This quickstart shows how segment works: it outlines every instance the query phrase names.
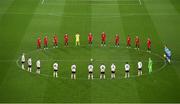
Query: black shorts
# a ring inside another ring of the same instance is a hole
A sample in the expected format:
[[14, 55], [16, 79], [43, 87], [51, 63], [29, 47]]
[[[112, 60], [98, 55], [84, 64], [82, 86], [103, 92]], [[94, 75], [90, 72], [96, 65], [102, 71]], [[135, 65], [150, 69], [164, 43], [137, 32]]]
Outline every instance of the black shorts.
[[33, 67], [31, 66], [33, 65], [28, 65], [29, 68]]
[[77, 72], [73, 71], [72, 70], [72, 74], [75, 74]]
[[40, 67], [37, 67], [37, 69], [40, 69]]
[[54, 72], [57, 72], [59, 70], [54, 70]]
[[105, 72], [101, 72], [101, 74], [105, 74]]
[[22, 61], [21, 63], [23, 64], [26, 63]]
[[124, 71], [127, 73], [129, 73], [129, 70]]
[[111, 71], [111, 73], [115, 73], [115, 71]]
[[92, 74], [94, 72], [89, 72], [89, 74]]
[[143, 70], [141, 69], [143, 68], [138, 68], [139, 71]]

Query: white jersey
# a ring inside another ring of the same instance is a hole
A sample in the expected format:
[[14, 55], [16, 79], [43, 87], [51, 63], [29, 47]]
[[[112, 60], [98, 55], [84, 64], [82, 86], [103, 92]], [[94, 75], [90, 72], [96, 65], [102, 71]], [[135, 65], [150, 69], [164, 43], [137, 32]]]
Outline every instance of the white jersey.
[[40, 60], [37, 60], [36, 65], [36, 66], [40, 68]]
[[111, 66], [111, 71], [113, 71], [114, 72], [116, 68], [116, 67], [113, 63]]
[[142, 67], [142, 62], [138, 62], [138, 69], [141, 69]]
[[71, 67], [71, 71], [74, 72], [76, 72], [76, 65], [72, 65]]
[[88, 68], [89, 72], [93, 72], [93, 65], [88, 65]]
[[58, 63], [54, 63], [53, 66], [54, 70], [58, 70]]
[[30, 57], [28, 60], [28, 65], [31, 66], [32, 64], [32, 59]]
[[101, 72], [105, 72], [105, 67], [106, 69], [105, 65], [101, 65], [100, 68], [100, 69]]
[[23, 54], [21, 58], [21, 61], [24, 62], [25, 62], [25, 55]]
[[130, 65], [129, 64], [125, 64], [125, 71], [129, 71], [130, 69]]

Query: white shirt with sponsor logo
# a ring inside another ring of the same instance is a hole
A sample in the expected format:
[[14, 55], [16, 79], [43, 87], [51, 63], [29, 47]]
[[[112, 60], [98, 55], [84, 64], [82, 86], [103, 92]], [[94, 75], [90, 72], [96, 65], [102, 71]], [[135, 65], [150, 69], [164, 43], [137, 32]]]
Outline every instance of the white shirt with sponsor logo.
[[93, 65], [88, 65], [88, 68], [89, 72], [93, 72]]
[[37, 60], [36, 65], [38, 67], [40, 67], [40, 60]]
[[53, 66], [54, 70], [58, 70], [58, 63], [54, 63]]
[[115, 64], [112, 64], [111, 67], [111, 71], [115, 71], [116, 67]]
[[76, 65], [72, 65], [71, 67], [71, 71], [74, 72], [76, 72]]
[[105, 72], [106, 67], [104, 66], [106, 65], [102, 65], [101, 64], [100, 69], [101, 72]]
[[28, 60], [28, 65], [31, 66], [32, 64], [32, 59], [30, 57]]
[[25, 55], [23, 54], [21, 58], [21, 61], [24, 62], [25, 62]]
[[142, 67], [142, 62], [138, 62], [138, 69], [141, 69]]
[[129, 71], [130, 69], [130, 65], [129, 64], [125, 64], [125, 71]]

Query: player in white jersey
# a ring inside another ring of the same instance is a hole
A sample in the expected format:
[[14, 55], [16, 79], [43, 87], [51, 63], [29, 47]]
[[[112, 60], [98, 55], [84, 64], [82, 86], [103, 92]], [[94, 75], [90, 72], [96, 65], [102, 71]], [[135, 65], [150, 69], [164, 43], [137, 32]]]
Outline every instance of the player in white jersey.
[[106, 68], [104, 64], [103, 63], [100, 67], [100, 73], [101, 71], [100, 78], [101, 79], [105, 79], [105, 70]]
[[25, 67], [24, 68], [25, 64], [24, 66], [25, 62], [25, 54], [23, 53], [21, 58], [22, 68], [24, 71]]
[[76, 65], [74, 63], [71, 67], [72, 74], [71, 75], [71, 79], [76, 79]]
[[37, 60], [36, 63], [37, 70], [36, 71], [37, 74], [40, 74], [40, 66], [41, 68], [40, 64], [40, 60]]
[[125, 67], [125, 78], [129, 78], [130, 76], [130, 72], [129, 74], [130, 68], [130, 64], [129, 66], [128, 62], [126, 62]]
[[93, 67], [92, 63], [88, 65], [88, 69], [89, 73], [88, 75], [88, 79], [92, 79], [93, 81]]
[[138, 76], [141, 76], [142, 74], [142, 62], [140, 60], [138, 63]]
[[116, 68], [115, 64], [112, 64], [111, 67], [111, 79], [114, 79], [115, 77], [115, 72]]
[[32, 60], [30, 56], [28, 59], [28, 71], [31, 72], [32, 70]]
[[56, 61], [53, 65], [53, 71], [54, 69], [53, 76], [53, 77], [57, 78], [58, 76], [58, 63]]

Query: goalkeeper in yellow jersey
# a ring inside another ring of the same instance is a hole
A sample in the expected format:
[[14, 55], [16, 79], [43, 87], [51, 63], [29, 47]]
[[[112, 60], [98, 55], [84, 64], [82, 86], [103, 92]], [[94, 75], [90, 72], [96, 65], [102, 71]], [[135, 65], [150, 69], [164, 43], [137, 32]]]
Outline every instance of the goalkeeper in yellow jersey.
[[78, 32], [75, 36], [76, 40], [76, 46], [80, 46], [80, 34]]

